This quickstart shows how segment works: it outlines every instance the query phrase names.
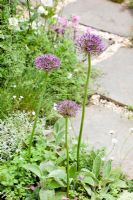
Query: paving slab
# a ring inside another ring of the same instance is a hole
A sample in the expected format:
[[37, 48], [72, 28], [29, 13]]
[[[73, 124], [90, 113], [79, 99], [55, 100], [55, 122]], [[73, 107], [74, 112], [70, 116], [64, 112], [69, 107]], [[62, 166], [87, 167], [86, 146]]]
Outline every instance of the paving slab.
[[[93, 146], [96, 148], [105, 147], [107, 148], [107, 152], [110, 152], [113, 146], [112, 143], [112, 138], [116, 138], [118, 141], [114, 149], [108, 156], [108, 158], [114, 157], [114, 165], [119, 166], [121, 163], [123, 169], [128, 175], [131, 178], [133, 178], [133, 142], [132, 144], [133, 138], [133, 134], [131, 135], [130, 136], [129, 131], [133, 126], [133, 119], [128, 119], [120, 114], [115, 112], [110, 109], [103, 106], [92, 105], [86, 108], [85, 122], [84, 126], [83, 135], [84, 141], [88, 143], [88, 147]], [[75, 119], [72, 119], [72, 124], [73, 130], [71, 130], [74, 135], [78, 135], [80, 125], [81, 113], [81, 111], [76, 117]], [[109, 134], [110, 130], [114, 130], [114, 135], [112, 136]], [[129, 136], [128, 140], [126, 138]], [[128, 150], [130, 152], [127, 154]], [[126, 158], [123, 160], [124, 156]]]
[[116, 34], [123, 36], [129, 36], [131, 33], [131, 29], [133, 25], [133, 16], [130, 11], [131, 10], [125, 9], [121, 6], [123, 5], [117, 4], [108, 0], [78, 0], [74, 2], [69, 4], [65, 7], [63, 15], [69, 16], [73, 14], [78, 15], [82, 18], [81, 19], [80, 22], [85, 25], [89, 26], [102, 30]]
[[99, 93], [103, 93], [115, 100], [127, 105], [133, 105], [133, 48], [120, 48], [117, 53], [116, 53], [112, 56], [106, 60], [103, 61], [97, 64], [96, 67], [101, 70], [102, 70], [103, 74], [98, 81], [98, 82], [100, 86], [98, 90]]

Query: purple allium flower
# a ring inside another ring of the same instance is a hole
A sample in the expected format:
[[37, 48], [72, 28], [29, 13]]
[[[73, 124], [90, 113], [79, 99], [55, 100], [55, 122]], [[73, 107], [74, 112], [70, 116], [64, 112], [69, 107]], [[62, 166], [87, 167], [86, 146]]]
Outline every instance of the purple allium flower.
[[78, 16], [73, 15], [71, 18], [72, 23], [77, 24], [79, 23], [80, 17]]
[[55, 25], [55, 27], [54, 25], [52, 29], [58, 34], [62, 34], [62, 36], [65, 32], [65, 28], [63, 27], [61, 27], [57, 25]]
[[104, 44], [103, 43], [101, 38], [97, 35], [96, 35], [88, 32], [80, 36], [77, 40], [77, 44], [85, 53], [94, 55], [97, 54], [102, 53], [105, 48]]
[[60, 59], [55, 56], [51, 54], [45, 54], [41, 56], [38, 56], [35, 60], [35, 64], [38, 69], [42, 69], [48, 71], [52, 70], [53, 69], [59, 68], [60, 64], [61, 64]]
[[57, 111], [64, 117], [75, 117], [77, 112], [79, 109], [79, 105], [74, 102], [74, 101], [69, 100], [65, 100], [57, 104]]
[[63, 27], [67, 27], [68, 23], [68, 21], [66, 17], [58, 17], [58, 19], [57, 19], [59, 24], [63, 26]]

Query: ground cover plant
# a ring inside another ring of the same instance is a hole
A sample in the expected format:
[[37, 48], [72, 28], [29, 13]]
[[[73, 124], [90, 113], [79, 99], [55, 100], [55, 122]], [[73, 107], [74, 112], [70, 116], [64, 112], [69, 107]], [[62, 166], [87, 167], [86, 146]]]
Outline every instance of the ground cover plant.
[[[69, 20], [64, 17], [52, 18], [56, 9], [57, 3], [52, 9], [50, 4], [40, 8], [32, 9], [30, 5], [30, 1], [27, 1], [28, 14], [28, 19], [21, 21], [13, 16], [17, 11], [16, 7], [17, 1], [11, 6], [7, 1], [2, 1], [2, 18], [5, 18], [2, 22], [1, 37], [2, 41], [1, 50], [1, 89], [0, 104], [1, 110], [0, 133], [0, 138], [2, 142], [0, 146], [0, 199], [5, 200], [20, 200], [18, 199], [35, 200], [84, 200], [88, 199], [95, 200], [113, 200], [132, 197], [132, 181], [129, 181], [120, 169], [113, 169], [111, 160], [105, 160], [106, 150], [103, 148], [98, 150], [92, 149], [82, 141], [85, 110], [85, 106], [87, 102], [88, 88], [90, 82], [90, 78], [94, 75], [91, 66], [91, 57], [100, 53], [105, 49], [100, 36], [88, 32], [82, 35], [77, 40], [76, 29], [79, 20], [78, 16], [72, 16]], [[69, 132], [69, 128], [70, 118], [75, 116], [80, 109], [82, 112], [81, 124], [78, 138], [71, 138]], [[86, 68], [79, 64], [76, 54], [76, 45], [88, 58], [88, 72], [86, 76]], [[41, 20], [40, 13], [44, 18], [44, 25], [38, 25], [36, 20]], [[39, 17], [36, 11], [39, 9]]]

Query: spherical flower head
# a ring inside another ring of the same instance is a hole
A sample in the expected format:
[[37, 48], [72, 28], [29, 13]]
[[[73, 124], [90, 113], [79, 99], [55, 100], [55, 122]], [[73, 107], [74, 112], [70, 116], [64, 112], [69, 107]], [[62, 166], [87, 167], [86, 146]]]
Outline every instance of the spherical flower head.
[[58, 58], [55, 56], [51, 54], [45, 54], [41, 56], [38, 56], [35, 60], [35, 62], [36, 68], [48, 71], [50, 71], [50, 70], [59, 68], [61, 63], [59, 58]]
[[82, 50], [86, 53], [92, 55], [100, 54], [105, 48], [105, 47], [101, 38], [97, 35], [90, 33], [89, 34], [88, 32], [80, 36], [77, 40], [77, 44], [81, 49]]
[[57, 104], [57, 111], [64, 117], [75, 117], [77, 112], [79, 109], [80, 108], [78, 104], [77, 104], [73, 101], [69, 100], [65, 100]]
[[71, 18], [72, 23], [74, 23], [78, 24], [80, 19], [80, 17], [75, 15], [74, 14]]
[[65, 28], [61, 27], [57, 25], [55, 25], [55, 27], [54, 25], [52, 29], [58, 34], [64, 35], [65, 31]]
[[58, 19], [57, 19], [59, 24], [63, 26], [63, 27], [67, 27], [68, 23], [68, 21], [66, 17], [58, 17]]

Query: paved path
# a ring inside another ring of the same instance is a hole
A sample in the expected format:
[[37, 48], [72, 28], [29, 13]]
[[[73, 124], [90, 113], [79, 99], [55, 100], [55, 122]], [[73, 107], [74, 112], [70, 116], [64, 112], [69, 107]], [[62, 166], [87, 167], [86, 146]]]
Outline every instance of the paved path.
[[[129, 120], [125, 117], [118, 113], [114, 112], [111, 108], [107, 108], [103, 106], [92, 105], [86, 108], [85, 123], [83, 132], [83, 136], [85, 140], [90, 146], [94, 146], [95, 148], [99, 148], [104, 146], [107, 147], [109, 153], [112, 147], [112, 139], [110, 133], [109, 135], [110, 130], [114, 130], [115, 132], [114, 136], [112, 137], [118, 139], [118, 143], [117, 143], [115, 148], [109, 156], [108, 158], [114, 157], [114, 164], [116, 165], [120, 165], [121, 161], [122, 158], [127, 154], [128, 150], [132, 148], [132, 150], [130, 150], [130, 152], [122, 162], [122, 166], [124, 170], [130, 177], [131, 178], [133, 178], [133, 148], [132, 144], [133, 138], [133, 132], [131, 137], [130, 135], [127, 143], [124, 142], [128, 136], [129, 134], [129, 129], [133, 127], [133, 119]], [[79, 127], [80, 126], [81, 112], [80, 112], [76, 118], [72, 120], [73, 128], [75, 129], [73, 131], [75, 135], [78, 135]], [[124, 145], [123, 147], [123, 143], [125, 143]]]
[[[118, 138], [118, 142], [108, 158], [114, 157], [114, 165], [118, 165], [122, 164], [123, 170], [127, 173], [130, 178], [133, 178], [133, 147], [132, 143], [133, 139], [133, 134], [129, 138], [129, 133], [129, 129], [133, 128], [133, 118], [129, 119], [122, 114], [116, 112], [112, 109], [99, 105], [91, 105], [88, 107], [86, 107], [86, 111], [84, 131], [84, 138], [88, 145], [93, 146], [96, 148], [103, 147], [103, 146], [107, 147], [107, 151], [110, 152], [112, 145], [111, 140], [111, 136], [109, 136], [109, 131], [113, 129], [116, 133], [112, 137]], [[72, 14], [80, 15], [81, 19], [81, 23], [87, 26], [90, 26], [102, 30], [123, 36], [130, 36], [131, 27], [133, 24], [133, 17], [127, 9], [123, 10], [122, 6], [118, 4], [113, 3], [107, 0], [78, 0], [75, 2], [67, 5], [64, 10], [64, 15], [68, 16]], [[99, 69], [103, 72], [103, 76], [98, 81], [98, 85], [100, 85], [99, 92], [105, 94], [109, 97], [124, 104], [133, 105], [133, 49], [121, 47], [114, 54], [103, 61], [96, 63], [95, 67]], [[74, 134], [78, 134], [80, 123], [81, 115], [81, 111], [78, 116], [74, 119], [72, 123], [74, 128]], [[125, 141], [128, 136], [128, 140], [125, 144]], [[117, 47], [117, 41], [115, 41], [116, 45]], [[108, 41], [107, 43], [107, 49], [108, 47]], [[122, 161], [123, 157], [125, 159]]]
[[114, 3], [108, 0], [77, 0], [76, 2], [69, 4], [68, 5], [64, 10], [64, 15], [70, 16], [68, 15], [74, 14], [78, 15], [81, 17], [81, 21], [80, 22], [85, 25], [91, 26], [98, 29], [113, 33], [124, 36], [129, 36], [131, 32], [131, 28], [133, 25], [133, 16], [128, 9], [125, 9], [119, 4]]
[[101, 86], [101, 88], [99, 88], [99, 92], [101, 93], [105, 93], [107, 97], [108, 96], [124, 104], [129, 105], [133, 105], [133, 48], [120, 48], [117, 53], [116, 53], [111, 57], [104, 61], [97, 64], [96, 66], [99, 70], [100, 68], [104, 74], [100, 79], [99, 83]]

